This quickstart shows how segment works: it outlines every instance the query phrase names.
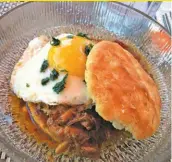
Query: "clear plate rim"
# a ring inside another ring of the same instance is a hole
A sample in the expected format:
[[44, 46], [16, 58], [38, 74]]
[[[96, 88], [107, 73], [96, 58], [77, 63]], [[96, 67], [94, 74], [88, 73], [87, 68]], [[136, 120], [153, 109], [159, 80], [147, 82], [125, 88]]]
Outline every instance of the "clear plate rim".
[[[133, 8], [133, 7], [128, 6], [119, 2], [112, 2], [118, 4], [125, 7], [126, 8], [128, 8], [134, 11], [138, 14], [142, 15], [148, 19], [148, 20], [152, 21], [152, 23], [156, 24], [158, 26], [163, 30], [169, 35], [165, 28], [155, 20], [149, 16], [142, 12], [138, 10]], [[33, 3], [32, 4], [36, 2], [27, 2], [22, 4], [21, 4], [16, 7], [15, 7], [4, 14], [5, 15], [0, 16], [0, 21], [1, 21], [3, 17], [7, 16], [13, 12], [13, 11], [17, 11], [17, 10], [22, 8], [20, 7], [22, 7], [29, 4], [29, 3]]]
[[[154, 23], [160, 27], [171, 37], [171, 36], [165, 27], [158, 22], [150, 16], [143, 12], [137, 9], [132, 7], [133, 6], [129, 6], [120, 2], [109, 2], [111, 3], [115, 3], [125, 7], [136, 12], [136, 13], [140, 14], [150, 20]], [[12, 12], [15, 11], [24, 6], [31, 3], [35, 3], [36, 2], [25, 2], [21, 4], [20, 4], [17, 6], [7, 11], [7, 12], [0, 16], [0, 20], [7, 16]], [[77, 1], [62, 1], [65, 2], [75, 2]], [[97, 2], [95, 1], [93, 2], [85, 2], [87, 3], [92, 3]], [[84, 2], [78, 1], [76, 2], [84, 3]], [[36, 3], [41, 3], [42, 2], [38, 2]], [[99, 2], [97, 3], [101, 3], [103, 2]], [[54, 2], [57, 3], [59, 2]], [[49, 3], [48, 1], [47, 3]]]

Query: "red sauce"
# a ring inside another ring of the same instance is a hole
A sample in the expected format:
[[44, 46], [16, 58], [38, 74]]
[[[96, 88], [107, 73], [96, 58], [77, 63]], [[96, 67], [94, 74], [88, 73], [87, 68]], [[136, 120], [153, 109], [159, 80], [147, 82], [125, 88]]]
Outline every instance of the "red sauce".
[[36, 127], [31, 120], [28, 112], [26, 108], [26, 106], [25, 102], [15, 96], [16, 95], [10, 94], [9, 97], [9, 102], [11, 106], [11, 111], [13, 116], [13, 120], [17, 123], [21, 130], [34, 137], [39, 144], [41, 143], [45, 143], [51, 148], [55, 148], [57, 147], [57, 143], [50, 139], [50, 137]]
[[158, 49], [163, 51], [164, 52], [168, 52], [170, 51], [171, 43], [171, 39], [169, 35], [163, 31], [155, 31], [151, 33], [151, 38], [152, 42], [156, 45]]

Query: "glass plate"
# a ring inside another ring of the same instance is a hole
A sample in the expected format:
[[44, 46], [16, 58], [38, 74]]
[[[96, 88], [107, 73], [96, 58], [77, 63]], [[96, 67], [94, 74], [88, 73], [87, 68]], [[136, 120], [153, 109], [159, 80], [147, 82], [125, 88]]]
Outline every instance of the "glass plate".
[[[165, 41], [160, 46], [157, 40], [163, 35], [158, 35], [158, 38], [153, 37], [153, 32], [160, 32], [169, 37], [164, 28], [152, 19], [140, 12], [136, 10], [119, 3], [107, 2], [76, 2], [39, 3], [35, 2], [33, 3], [26, 3], [14, 9], [0, 18], [0, 102], [0, 146], [15, 162], [45, 161], [46, 147], [42, 145], [38, 145], [34, 139], [21, 131], [13, 120], [10, 110], [10, 105], [8, 101], [8, 95], [10, 91], [9, 83], [11, 73], [15, 64], [18, 60], [27, 46], [28, 42], [35, 37], [41, 34], [45, 34], [49, 36], [55, 35], [66, 32], [76, 33], [81, 32], [87, 33], [93, 37], [103, 39], [113, 40], [117, 38], [124, 41], [133, 43], [142, 53], [147, 59], [152, 67], [153, 76], [159, 86], [162, 103], [161, 118], [161, 123], [157, 132], [151, 137], [145, 140], [140, 141], [128, 138], [119, 142], [110, 143], [108, 147], [102, 149], [100, 158], [97, 162], [117, 162], [152, 161], [159, 162], [170, 159], [170, 106], [170, 88], [171, 64], [170, 43]], [[60, 162], [65, 161], [94, 161], [89, 159], [81, 157], [70, 157], [66, 156], [57, 156], [56, 160]]]

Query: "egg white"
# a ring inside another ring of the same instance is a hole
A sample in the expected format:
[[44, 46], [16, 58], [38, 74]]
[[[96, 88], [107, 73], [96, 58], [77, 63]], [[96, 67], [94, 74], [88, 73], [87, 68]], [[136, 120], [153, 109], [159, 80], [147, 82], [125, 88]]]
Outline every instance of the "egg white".
[[[84, 83], [82, 78], [76, 76], [68, 75], [65, 86], [64, 90], [58, 94], [52, 90], [54, 85], [62, 80], [66, 73], [62, 72], [59, 72], [59, 76], [56, 80], [52, 81], [50, 81], [45, 85], [43, 86], [40, 81], [44, 78], [49, 77], [52, 70], [49, 66], [48, 69], [44, 72], [40, 72], [40, 68], [43, 62], [43, 61], [48, 59], [48, 52], [51, 47], [50, 43], [48, 42], [43, 48], [39, 50], [37, 54], [35, 55], [29, 60], [23, 66], [17, 70], [12, 87], [14, 92], [19, 97], [23, 99], [24, 101], [37, 103], [42, 102], [49, 105], [66, 104], [75, 105], [88, 103], [89, 99], [87, 95], [87, 92], [85, 83]], [[62, 40], [60, 45], [64, 46], [71, 43], [71, 39], [66, 39], [68, 40]], [[35, 39], [29, 43], [29, 46], [37, 46], [38, 41]], [[69, 34], [62, 34], [56, 37], [59, 39], [63, 39], [62, 38], [67, 36]], [[27, 85], [28, 83], [29, 87], [25, 85]]]

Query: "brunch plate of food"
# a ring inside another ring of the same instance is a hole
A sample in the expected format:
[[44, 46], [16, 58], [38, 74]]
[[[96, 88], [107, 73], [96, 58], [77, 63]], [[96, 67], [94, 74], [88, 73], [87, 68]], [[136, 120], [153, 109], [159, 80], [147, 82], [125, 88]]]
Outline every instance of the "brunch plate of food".
[[163, 161], [168, 159], [170, 155], [168, 151], [170, 140], [170, 94], [171, 38], [162, 26], [144, 14], [136, 10], [119, 3], [89, 2], [80, 2], [36, 3], [32, 2], [20, 5], [0, 18], [0, 134], [1, 146], [13, 160], [18, 162], [43, 161], [84, 161], [130, 162], [137, 161]]

